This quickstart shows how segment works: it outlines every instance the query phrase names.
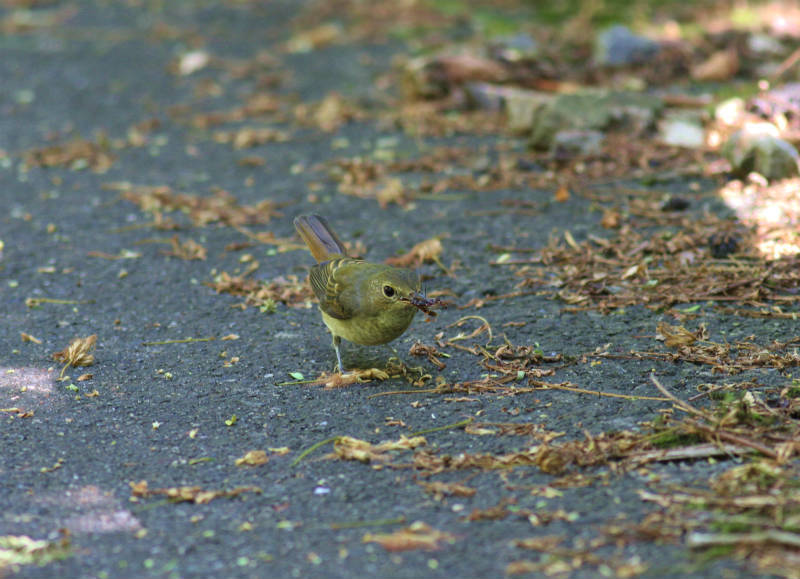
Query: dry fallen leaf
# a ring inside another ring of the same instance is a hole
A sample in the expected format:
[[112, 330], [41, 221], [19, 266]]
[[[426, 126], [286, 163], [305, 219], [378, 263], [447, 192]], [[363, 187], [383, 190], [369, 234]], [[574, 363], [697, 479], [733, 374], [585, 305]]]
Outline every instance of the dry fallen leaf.
[[192, 502], [198, 504], [205, 504], [216, 498], [224, 497], [229, 498], [235, 497], [246, 492], [261, 493], [263, 489], [253, 486], [247, 486], [237, 487], [229, 491], [215, 490], [204, 490], [198, 486], [186, 486], [150, 489], [146, 480], [138, 482], [130, 482], [131, 492], [134, 497], [146, 498], [151, 496], [160, 495], [166, 496], [169, 501], [176, 502]]
[[657, 339], [663, 339], [666, 346], [671, 348], [692, 345], [699, 337], [682, 326], [672, 326], [664, 322], [660, 322], [657, 327], [658, 336]]
[[410, 450], [427, 444], [426, 438], [420, 436], [408, 438], [402, 435], [397, 441], [388, 441], [375, 445], [363, 440], [347, 436], [338, 437], [334, 445], [334, 455], [343, 460], [353, 460], [366, 463], [375, 462], [384, 462], [390, 460], [391, 456], [386, 452], [394, 450]]
[[384, 185], [376, 192], [375, 196], [381, 208], [384, 209], [391, 203], [395, 203], [403, 208], [408, 203], [408, 199], [405, 194], [405, 187], [401, 179], [394, 177], [386, 180]]
[[173, 65], [174, 72], [182, 76], [188, 76], [206, 67], [211, 62], [211, 57], [209, 53], [203, 50], [193, 50], [181, 55]]
[[444, 96], [456, 87], [471, 82], [486, 82], [495, 83], [504, 81], [508, 76], [509, 72], [503, 64], [492, 59], [477, 55], [466, 53], [440, 55], [432, 57], [427, 56], [416, 58], [406, 64], [404, 74], [404, 87], [409, 97], [432, 99]]
[[545, 552], [551, 552], [560, 546], [560, 544], [564, 541], [564, 537], [560, 535], [546, 535], [520, 539], [513, 540], [513, 546], [520, 548]]
[[469, 515], [465, 517], [465, 520], [470, 521], [497, 520], [503, 520], [511, 514], [511, 512], [507, 506], [513, 504], [517, 501], [512, 498], [501, 498], [498, 504], [484, 509], [475, 508]]
[[441, 548], [442, 543], [454, 543], [456, 539], [455, 535], [437, 530], [423, 522], [417, 521], [407, 527], [391, 533], [366, 533], [361, 542], [374, 542], [379, 544], [388, 551], [392, 552], [414, 550], [436, 550]]
[[361, 370], [352, 370], [344, 374], [338, 373], [329, 374], [323, 373], [311, 384], [324, 384], [326, 389], [332, 389], [344, 387], [356, 383], [365, 383], [374, 380], [382, 381], [390, 378], [390, 374], [385, 371], [377, 368], [370, 368]]
[[180, 211], [188, 215], [194, 225], [203, 226], [218, 222], [229, 226], [238, 227], [248, 224], [265, 224], [273, 217], [281, 215], [273, 201], [266, 199], [254, 205], [240, 205], [232, 194], [222, 189], [214, 189], [211, 196], [199, 196], [175, 192], [167, 185], [155, 186], [136, 185], [126, 182], [104, 183], [104, 189], [119, 191], [123, 198], [139, 206], [141, 210], [153, 214], [155, 226], [164, 229], [174, 229], [176, 224], [169, 218], [164, 216], [165, 212]]
[[557, 190], [554, 195], [554, 201], [562, 203], [568, 201], [570, 197], [569, 189], [566, 186], [562, 185]]
[[237, 466], [259, 466], [267, 463], [269, 459], [265, 451], [261, 450], [254, 450], [246, 453], [243, 457], [236, 459], [235, 464]]
[[287, 51], [291, 53], [306, 53], [321, 48], [325, 47], [341, 40], [344, 36], [344, 32], [340, 24], [332, 23], [325, 23], [310, 29], [305, 29], [295, 34], [287, 41], [286, 46]]
[[418, 243], [406, 254], [396, 257], [392, 257], [385, 260], [386, 264], [403, 267], [419, 267], [422, 263], [431, 262], [438, 262], [443, 249], [440, 238], [434, 237]]
[[477, 489], [458, 483], [447, 483], [439, 481], [428, 482], [418, 481], [418, 484], [427, 492], [433, 494], [436, 500], [441, 500], [446, 496], [470, 497], [476, 495]]
[[203, 246], [193, 240], [189, 239], [183, 242], [180, 241], [177, 234], [170, 239], [171, 249], [164, 252], [165, 255], [177, 257], [184, 260], [205, 260], [207, 256], [207, 249]]
[[245, 301], [241, 308], [250, 305], [267, 309], [274, 308], [276, 303], [280, 302], [290, 307], [301, 308], [309, 308], [314, 297], [310, 286], [295, 275], [279, 276], [268, 282], [247, 277], [247, 274], [232, 276], [223, 270], [215, 277], [213, 282], [205, 282], [219, 293], [227, 293], [237, 296], [245, 296]]
[[85, 338], [74, 338], [67, 347], [60, 351], [54, 353], [52, 356], [55, 360], [64, 363], [60, 376], [62, 376], [67, 367], [89, 366], [93, 364], [95, 360], [92, 351], [96, 345], [97, 335], [93, 334]]
[[315, 127], [324, 132], [331, 133], [344, 124], [365, 116], [353, 102], [348, 101], [336, 92], [331, 92], [322, 100], [313, 104], [300, 103], [294, 107], [294, 115], [298, 122]]
[[268, 127], [244, 127], [233, 131], [219, 131], [214, 134], [214, 139], [216, 143], [231, 144], [237, 150], [239, 150], [256, 147], [266, 143], [275, 142], [284, 142], [289, 140], [289, 136], [286, 132], [276, 129]]
[[433, 346], [426, 345], [416, 341], [409, 350], [409, 355], [426, 357], [428, 361], [435, 365], [439, 370], [443, 370], [447, 364], [438, 358], [443, 355]]
[[694, 80], [705, 81], [725, 81], [732, 77], [738, 72], [740, 65], [739, 57], [735, 49], [729, 48], [714, 53], [706, 60], [696, 65], [691, 68], [691, 76]]
[[621, 216], [619, 212], [614, 210], [608, 209], [603, 210], [603, 215], [601, 219], [601, 224], [603, 228], [610, 229], [616, 229], [620, 227], [621, 221]]
[[87, 167], [98, 173], [105, 173], [111, 166], [116, 158], [109, 151], [109, 147], [104, 143], [100, 144], [78, 138], [63, 143], [30, 150], [25, 152], [25, 163], [30, 166], [38, 166], [49, 167], [60, 166], [78, 169]]

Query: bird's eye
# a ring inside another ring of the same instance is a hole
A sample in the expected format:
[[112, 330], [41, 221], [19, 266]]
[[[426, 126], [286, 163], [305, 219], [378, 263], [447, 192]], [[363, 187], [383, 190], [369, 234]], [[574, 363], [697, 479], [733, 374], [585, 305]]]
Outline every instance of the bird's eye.
[[389, 298], [394, 297], [395, 293], [396, 293], [394, 288], [392, 286], [388, 285], [384, 285], [382, 289], [384, 295]]

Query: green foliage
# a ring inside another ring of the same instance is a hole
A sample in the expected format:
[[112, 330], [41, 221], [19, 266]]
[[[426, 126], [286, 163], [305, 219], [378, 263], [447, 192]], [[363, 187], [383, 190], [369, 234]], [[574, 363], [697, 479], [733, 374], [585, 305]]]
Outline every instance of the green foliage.
[[536, 9], [536, 20], [546, 24], [557, 26], [577, 17], [597, 27], [603, 27], [615, 24], [624, 24], [628, 25], [647, 24], [657, 19], [660, 15], [667, 14], [679, 22], [694, 22], [697, 13], [720, 4], [716, 1], [707, 0], [689, 3], [678, 0], [639, 0], [632, 2], [628, 0], [565, 0], [561, 2], [544, 2], [540, 0], [525, 0], [524, 3]]
[[704, 439], [697, 434], [682, 432], [674, 428], [670, 428], [655, 434], [651, 440], [652, 444], [657, 448], [663, 449], [694, 445], [703, 443]]

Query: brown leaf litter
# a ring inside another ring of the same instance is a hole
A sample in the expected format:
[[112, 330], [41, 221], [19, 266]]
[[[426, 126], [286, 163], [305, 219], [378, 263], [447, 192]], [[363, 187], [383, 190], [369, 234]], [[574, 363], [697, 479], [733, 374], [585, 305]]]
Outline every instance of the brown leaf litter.
[[437, 530], [423, 522], [418, 521], [405, 528], [389, 533], [366, 533], [361, 541], [365, 543], [372, 542], [377, 543], [390, 552], [399, 552], [413, 550], [424, 550], [429, 551], [438, 550], [446, 544], [453, 544], [458, 537], [450, 533]]
[[203, 226], [213, 223], [219, 223], [230, 226], [267, 223], [273, 218], [282, 215], [277, 210], [277, 206], [272, 200], [264, 200], [252, 206], [239, 204], [232, 194], [220, 188], [210, 195], [204, 197], [175, 192], [167, 185], [157, 186], [134, 185], [126, 182], [105, 184], [104, 188], [120, 191], [121, 197], [139, 206], [141, 210], [153, 214], [155, 222], [165, 228], [175, 228], [175, 224], [163, 214], [179, 211], [187, 215], [194, 226]]
[[147, 481], [143, 480], [138, 482], [130, 482], [131, 492], [133, 499], [146, 498], [154, 496], [164, 496], [171, 502], [189, 502], [197, 504], [206, 504], [217, 498], [233, 498], [242, 494], [251, 492], [259, 494], [263, 491], [258, 487], [252, 486], [242, 486], [229, 490], [205, 490], [199, 486], [186, 486], [150, 489]]
[[27, 150], [24, 154], [25, 163], [30, 166], [51, 167], [65, 167], [73, 169], [88, 168], [97, 173], [105, 173], [113, 164], [115, 156], [109, 152], [109, 146], [104, 143], [98, 143], [79, 138], [69, 141], [36, 149]]
[[213, 281], [205, 283], [219, 293], [226, 293], [236, 296], [243, 296], [246, 300], [239, 305], [243, 307], [250, 306], [272, 308], [277, 303], [282, 303], [288, 307], [301, 308], [310, 308], [314, 297], [309, 285], [295, 275], [280, 276], [268, 281], [254, 279], [250, 277], [240, 275], [236, 276], [223, 271], [216, 275]]
[[[768, 302], [796, 302], [800, 285], [800, 257], [766, 261], [755, 251], [751, 231], [732, 228], [732, 223], [710, 215], [696, 218], [666, 214], [654, 203], [639, 203], [630, 208], [644, 220], [640, 223], [624, 223], [611, 238], [590, 235], [583, 242], [576, 242], [568, 232], [553, 238], [535, 257], [504, 262], [513, 267], [521, 266], [514, 274], [522, 279], [516, 289], [541, 287], [568, 304], [570, 310], [598, 309], [604, 312], [632, 305], [643, 305], [653, 308], [671, 307], [677, 304], [699, 302], [734, 302], [763, 308]], [[723, 238], [728, 240], [724, 249], [715, 245]], [[715, 252], [726, 257], [713, 257]]]

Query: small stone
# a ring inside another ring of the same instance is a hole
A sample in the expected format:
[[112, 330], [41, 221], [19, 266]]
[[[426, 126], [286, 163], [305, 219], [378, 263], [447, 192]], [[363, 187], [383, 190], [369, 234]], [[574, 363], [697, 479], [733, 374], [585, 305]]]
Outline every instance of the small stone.
[[555, 97], [551, 94], [542, 92], [519, 89], [511, 89], [505, 96], [505, 104], [508, 126], [511, 131], [522, 133], [530, 131], [532, 128], [536, 119], [541, 116], [543, 112]]
[[440, 98], [449, 94], [457, 87], [461, 87], [470, 82], [485, 82], [494, 83], [504, 81], [508, 73], [502, 64], [481, 56], [463, 53], [449, 55], [445, 54], [433, 57], [421, 57], [413, 59], [406, 64], [404, 74], [404, 83], [407, 91], [411, 96], [419, 98]]
[[709, 246], [712, 256], [716, 259], [723, 259], [735, 253], [739, 249], [740, 239], [737, 234], [729, 232], [718, 232], [713, 234], [709, 238]]
[[740, 178], [746, 177], [750, 172], [756, 172], [771, 181], [782, 179], [798, 175], [798, 152], [791, 144], [779, 138], [777, 128], [769, 123], [753, 123], [734, 133], [723, 146], [722, 154], [731, 164], [733, 173]]
[[724, 81], [729, 79], [735, 75], [739, 70], [740, 66], [740, 62], [738, 54], [734, 49], [724, 49], [711, 54], [706, 60], [697, 64], [691, 68], [690, 73], [691, 77], [695, 80], [702, 81]]
[[595, 61], [600, 64], [612, 66], [625, 66], [646, 63], [658, 54], [661, 46], [656, 42], [648, 38], [634, 34], [629, 28], [618, 24], [600, 33], [597, 38], [594, 53]]
[[716, 106], [714, 113], [715, 119], [724, 123], [730, 126], [738, 125], [740, 120], [745, 113], [746, 109], [746, 104], [744, 100], [738, 97], [734, 97], [723, 101]]
[[598, 153], [602, 150], [602, 144], [605, 138], [602, 132], [594, 130], [564, 130], [558, 132], [554, 137], [551, 147], [551, 151], [554, 157], [561, 159], [566, 159], [578, 156], [583, 156]]
[[677, 196], [670, 196], [661, 206], [661, 210], [667, 212], [671, 212], [684, 211], [689, 208], [690, 204], [689, 200], [683, 197]]
[[670, 115], [663, 119], [659, 124], [660, 139], [667, 145], [689, 148], [699, 148], [703, 146], [705, 142], [705, 133], [701, 120], [698, 115], [689, 115], [684, 113], [679, 115]]
[[535, 39], [525, 33], [521, 33], [512, 36], [495, 38], [490, 42], [489, 53], [492, 57], [510, 62], [516, 62], [535, 59], [539, 53], [539, 46]]
[[497, 85], [489, 83], [475, 82], [477, 83], [467, 83], [464, 88], [465, 93], [470, 107], [474, 109], [496, 112], [504, 109], [506, 105], [506, 99], [509, 93], [509, 89], [501, 85]]
[[784, 48], [780, 41], [770, 35], [761, 33], [753, 33], [748, 38], [747, 44], [750, 51], [756, 54], [765, 55], [773, 55], [778, 56], [784, 53]]
[[530, 146], [536, 149], [547, 150], [551, 148], [555, 135], [564, 130], [595, 130], [602, 131], [612, 128], [624, 128], [626, 132], [633, 135], [653, 124], [663, 105], [659, 98], [644, 94], [632, 92], [599, 90], [595, 89], [552, 97], [546, 104], [535, 111], [530, 129]]

